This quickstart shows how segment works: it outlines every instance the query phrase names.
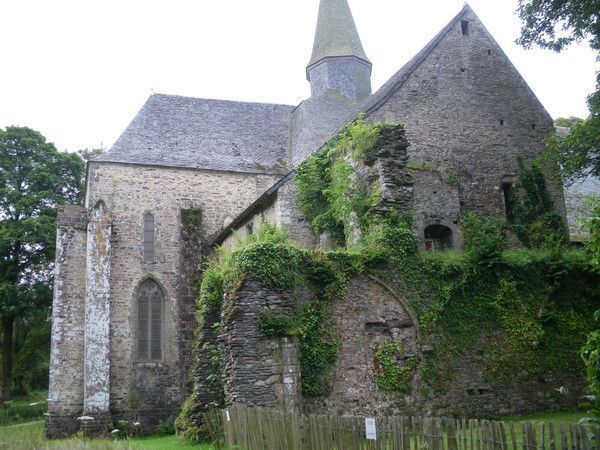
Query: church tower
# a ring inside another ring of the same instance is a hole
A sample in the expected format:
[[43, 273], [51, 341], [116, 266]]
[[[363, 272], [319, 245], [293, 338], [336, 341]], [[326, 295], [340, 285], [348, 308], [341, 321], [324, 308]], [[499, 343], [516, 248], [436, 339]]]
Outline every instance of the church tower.
[[371, 73], [372, 65], [365, 53], [347, 0], [321, 0], [312, 56], [307, 67], [307, 78], [311, 85], [312, 98], [322, 95], [326, 91], [332, 89], [354, 101], [360, 101], [371, 94]]

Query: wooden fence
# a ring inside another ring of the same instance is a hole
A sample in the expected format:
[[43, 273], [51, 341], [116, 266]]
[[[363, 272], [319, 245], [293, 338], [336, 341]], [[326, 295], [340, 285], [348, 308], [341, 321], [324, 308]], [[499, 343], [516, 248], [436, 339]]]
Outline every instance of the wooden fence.
[[432, 418], [414, 418], [395, 416], [374, 418], [374, 424], [372, 419], [362, 417], [303, 415], [268, 409], [236, 406], [221, 411], [222, 429], [226, 448], [249, 450], [473, 450], [519, 450], [542, 449], [547, 450], [600, 449], [600, 428], [591, 425], [533, 422], [503, 422], [499, 421]]

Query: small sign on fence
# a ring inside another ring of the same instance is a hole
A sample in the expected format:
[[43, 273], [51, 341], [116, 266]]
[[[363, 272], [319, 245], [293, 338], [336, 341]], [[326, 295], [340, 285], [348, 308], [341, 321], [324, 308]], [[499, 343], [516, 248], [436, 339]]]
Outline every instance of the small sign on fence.
[[376, 431], [376, 425], [375, 418], [365, 418], [366, 439], [369, 440], [377, 440]]

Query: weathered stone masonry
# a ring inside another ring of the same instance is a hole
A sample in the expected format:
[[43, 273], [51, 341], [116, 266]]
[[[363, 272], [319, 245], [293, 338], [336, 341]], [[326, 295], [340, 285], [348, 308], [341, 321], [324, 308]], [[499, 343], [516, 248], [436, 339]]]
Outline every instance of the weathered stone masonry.
[[[553, 129], [551, 118], [468, 5], [418, 54], [372, 95], [370, 81], [371, 63], [365, 54], [346, 0], [321, 0], [315, 44], [307, 70], [312, 96], [296, 106], [200, 99], [158, 94], [151, 96], [111, 150], [88, 164], [85, 208], [64, 207], [58, 217], [49, 404], [46, 433], [53, 437], [71, 434], [79, 429], [78, 417], [85, 413], [95, 417], [94, 429], [106, 427], [111, 419], [138, 420], [147, 431], [161, 419], [174, 415], [189, 392], [192, 379], [202, 404], [215, 400], [205, 390], [209, 373], [206, 352], [192, 352], [192, 342], [196, 329], [194, 305], [197, 297], [201, 263], [215, 241], [233, 249], [237, 238], [253, 232], [262, 219], [286, 230], [292, 239], [308, 248], [331, 248], [329, 236], [315, 236], [300, 212], [292, 169], [362, 113], [367, 121], [405, 123], [410, 148], [403, 139], [389, 145], [375, 165], [383, 196], [380, 207], [414, 211], [414, 232], [423, 242], [440, 240], [438, 230], [450, 230], [443, 243], [460, 249], [459, 217], [468, 209], [482, 215], [504, 215], [503, 183], [515, 181], [517, 154], [529, 162], [545, 150], [540, 142]], [[385, 334], [405, 343], [405, 348], [416, 355], [427, 350], [417, 339], [418, 325], [403, 301], [401, 288], [388, 289], [380, 280], [356, 279], [347, 299], [335, 300], [333, 314], [343, 331], [341, 356], [332, 383], [335, 395], [320, 402], [300, 399], [297, 345], [292, 338], [268, 339], [259, 337], [254, 318], [263, 311], [292, 309], [291, 294], [274, 293], [249, 280], [230, 309], [237, 314], [221, 332], [211, 327], [221, 317], [208, 317], [199, 333], [205, 341], [218, 344], [224, 353], [226, 401], [318, 411], [331, 408], [339, 412], [385, 411], [392, 404], [364, 380], [371, 367], [372, 346]], [[140, 360], [137, 350], [140, 322], [137, 306], [145, 281], [157, 287], [161, 300], [160, 359]], [[444, 398], [476, 410], [487, 405], [523, 405], [529, 398], [487, 398], [483, 379], [468, 388], [477, 394], [465, 399], [462, 384]], [[433, 408], [450, 413], [449, 402], [420, 404], [417, 397], [396, 399], [393, 407], [406, 411]], [[144, 258], [144, 216], [153, 216], [152, 259]], [[551, 186], [556, 210], [564, 215], [564, 200], [560, 187]], [[356, 164], [356, 177], [373, 175]], [[464, 361], [465, 369], [477, 361]]]

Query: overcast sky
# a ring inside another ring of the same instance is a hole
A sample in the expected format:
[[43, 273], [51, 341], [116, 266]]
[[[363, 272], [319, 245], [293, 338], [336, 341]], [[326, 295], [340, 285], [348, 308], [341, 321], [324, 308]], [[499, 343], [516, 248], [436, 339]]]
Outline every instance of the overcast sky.
[[[319, 0], [0, 0], [2, 23], [0, 27], [0, 128], [10, 125], [27, 125], [40, 131], [60, 149], [74, 150], [86, 147], [111, 146], [152, 92], [199, 97], [295, 104], [310, 94], [304, 70], [310, 56]], [[585, 98], [594, 88], [595, 54], [584, 44], [559, 54], [548, 51], [519, 49], [514, 43], [519, 34], [520, 21], [515, 15], [517, 0], [472, 0], [470, 4], [513, 62], [553, 117], [587, 114]], [[463, 7], [463, 0], [349, 0], [367, 54], [373, 63], [373, 88], [376, 89], [426, 44]]]

